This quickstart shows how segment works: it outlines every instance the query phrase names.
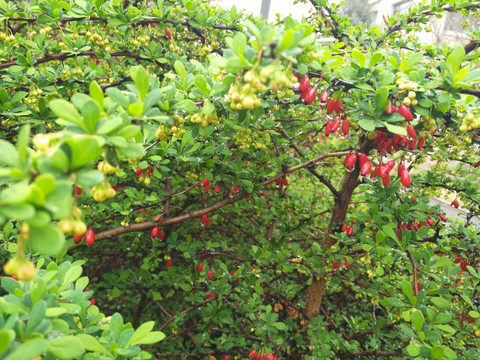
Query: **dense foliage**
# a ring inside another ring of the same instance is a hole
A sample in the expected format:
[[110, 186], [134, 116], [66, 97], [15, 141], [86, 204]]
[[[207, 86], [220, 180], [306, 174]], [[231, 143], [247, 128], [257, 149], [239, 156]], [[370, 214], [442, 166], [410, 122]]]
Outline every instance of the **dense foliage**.
[[[0, 359], [106, 358], [281, 359], [365, 358], [472, 359], [477, 356], [480, 334], [479, 287], [480, 233], [474, 217], [480, 214], [478, 129], [480, 112], [479, 27], [469, 26], [464, 43], [453, 46], [420, 44], [416, 34], [428, 29], [430, 19], [455, 13], [478, 16], [479, 1], [436, 0], [415, 5], [408, 13], [386, 19], [386, 28], [354, 26], [325, 0], [311, 0], [316, 12], [299, 22], [288, 17], [277, 24], [267, 24], [233, 10], [225, 11], [198, 0], [177, 0], [149, 2], [60, 1], [0, 2], [0, 111], [2, 123], [0, 146], [0, 250], [4, 273], [0, 303]], [[465, 208], [466, 220], [447, 219], [440, 208], [429, 203], [432, 196], [446, 197], [453, 208]]]

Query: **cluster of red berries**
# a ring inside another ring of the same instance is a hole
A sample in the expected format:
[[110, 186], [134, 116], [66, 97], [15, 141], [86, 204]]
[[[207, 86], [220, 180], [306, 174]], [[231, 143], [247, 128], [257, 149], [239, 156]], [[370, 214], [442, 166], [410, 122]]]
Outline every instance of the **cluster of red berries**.
[[307, 105], [311, 104], [315, 99], [318, 85], [313, 86], [315, 87], [310, 88], [310, 79], [307, 75], [300, 80], [299, 90], [301, 93], [300, 98], [304, 100]]
[[414, 150], [415, 148], [422, 149], [425, 143], [426, 137], [420, 137], [417, 142], [416, 132], [412, 125], [408, 125], [407, 130], [408, 137], [404, 135], [395, 134], [391, 137], [386, 133], [382, 131], [377, 131], [374, 141], [374, 144], [379, 154], [385, 155], [387, 153], [391, 154], [394, 150], [397, 151], [401, 149], [406, 147], [410, 150]]
[[[370, 175], [371, 178], [380, 177], [384, 186], [387, 187], [390, 185], [390, 176], [389, 174], [396, 164], [394, 160], [390, 160], [385, 164], [379, 164], [371, 173], [372, 164], [367, 155], [362, 153], [359, 156], [355, 153], [350, 153], [346, 155], [344, 161], [344, 165], [347, 169], [347, 171], [353, 171], [356, 164], [358, 157], [359, 163], [361, 176], [366, 176]], [[411, 183], [410, 175], [408, 170], [402, 163], [398, 165], [398, 175], [400, 178], [401, 182], [405, 187], [409, 187]]]
[[276, 360], [277, 358], [277, 356], [272, 353], [264, 353], [262, 358], [262, 354], [261, 352], [257, 352], [254, 348], [249, 354], [248, 357], [255, 360], [262, 360], [260, 359], [267, 360]]
[[[146, 177], [150, 177], [153, 172], [153, 168], [151, 164], [147, 169], [146, 176]], [[136, 175], [138, 176], [142, 175], [143, 171], [144, 170], [140, 167], [137, 167], [136, 171]]]
[[206, 193], [210, 192], [209, 191], [209, 180], [206, 178], [204, 178], [201, 184], [199, 184], [200, 187], [203, 186], [205, 190]]
[[203, 226], [209, 226], [210, 224], [210, 219], [209, 219], [207, 214], [203, 214], [201, 218], [201, 222]]
[[164, 240], [165, 235], [163, 230], [160, 230], [156, 225], [151, 231], [151, 237], [154, 238], [158, 237], [160, 240]]
[[399, 106], [398, 107], [393, 104], [390, 102], [387, 107], [386, 112], [389, 116], [390, 115], [394, 112], [395, 112], [403, 116], [407, 121], [411, 121], [413, 120], [413, 116], [411, 112], [407, 106], [403, 104]]
[[232, 186], [230, 190], [230, 194], [232, 195], [240, 191], [240, 187], [236, 186]]
[[[288, 180], [285, 176], [285, 178], [281, 178], [281, 177], [277, 179], [276, 180], [276, 184], [277, 186], [281, 186], [282, 184], [286, 186], [287, 184], [288, 186]], [[264, 194], [257, 194], [258, 198], [259, 197]]]
[[85, 237], [85, 241], [88, 246], [93, 245], [95, 241], [95, 235], [93, 229], [90, 229], [86, 231], [86, 233], [79, 234], [75, 236], [74, 237], [74, 242], [76, 243], [80, 243], [83, 238]]
[[342, 227], [342, 232], [345, 232], [348, 236], [352, 236], [353, 234], [353, 227], [348, 225], [345, 223]]

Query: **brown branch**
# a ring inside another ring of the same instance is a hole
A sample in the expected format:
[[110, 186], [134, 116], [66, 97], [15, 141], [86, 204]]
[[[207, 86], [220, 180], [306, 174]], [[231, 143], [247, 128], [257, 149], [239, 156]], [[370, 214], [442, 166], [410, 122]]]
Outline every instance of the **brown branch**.
[[[353, 335], [346, 339], [346, 341], [351, 341], [365, 336], [370, 335], [375, 333], [375, 330], [371, 329], [360, 333], [357, 333]], [[379, 328], [382, 330], [396, 326], [396, 325], [400, 323], [397, 320], [396, 322], [385, 324]]]
[[413, 283], [414, 295], [416, 296], [418, 295], [417, 274], [418, 269], [417, 265], [413, 256], [409, 250], [406, 250], [406, 252], [412, 264], [413, 270]]

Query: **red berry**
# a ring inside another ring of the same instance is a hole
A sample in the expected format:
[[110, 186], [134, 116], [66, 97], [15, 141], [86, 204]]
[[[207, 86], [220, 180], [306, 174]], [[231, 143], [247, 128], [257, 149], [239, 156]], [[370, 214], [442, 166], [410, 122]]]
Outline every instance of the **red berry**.
[[197, 268], [198, 273], [199, 272], [202, 272], [203, 270], [203, 263], [200, 263]]
[[337, 120], [333, 120], [332, 123], [331, 130], [332, 132], [336, 132], [338, 129], [340, 125], [340, 119], [335, 119]]
[[255, 359], [256, 360], [261, 360], [261, 353], [260, 352], [256, 354]]
[[332, 130], [332, 122], [330, 121], [328, 121], [325, 127], [325, 135], [328, 136], [331, 134]]
[[208, 184], [204, 186], [205, 192], [208, 193], [209, 191], [209, 185]]
[[166, 28], [165, 31], [165, 35], [169, 40], [172, 36], [172, 34], [170, 29], [168, 28]]
[[344, 165], [348, 168], [350, 168], [354, 167], [357, 160], [357, 155], [354, 153], [349, 153], [351, 154], [347, 154], [344, 161]]
[[11, 278], [17, 281], [18, 281], [18, 277], [16, 275], [12, 275]]
[[350, 225], [347, 229], [347, 235], [350, 236], [353, 234], [353, 229]]
[[222, 360], [230, 360], [230, 356], [229, 355], [225, 355], [224, 359]]
[[95, 235], [93, 229], [88, 229], [85, 235], [85, 240], [87, 245], [93, 245], [95, 241]]
[[299, 91], [303, 93], [307, 91], [309, 88], [310, 82], [310, 78], [307, 76], [305, 76], [301, 81], [299, 87]]
[[209, 180], [206, 178], [204, 178], [203, 181], [203, 186], [205, 186], [209, 185]]
[[410, 175], [407, 169], [405, 168], [403, 168], [399, 175], [400, 175], [401, 182], [405, 187], [409, 187], [411, 183]]
[[120, 295], [118, 298], [121, 302], [122, 299], [123, 301], [124, 295]]
[[360, 166], [364, 166], [363, 165], [367, 160], [368, 162], [368, 156], [366, 154], [362, 153], [359, 156], [359, 162]]
[[427, 223], [429, 227], [432, 227], [433, 225], [433, 221], [429, 218], [427, 218]]
[[344, 224], [342, 227], [342, 232], [345, 232], [346, 231], [348, 227], [347, 224]]
[[160, 240], [164, 240], [165, 235], [163, 230], [159, 230], [158, 234], [158, 238], [160, 238]]
[[256, 354], [256, 350], [255, 349], [251, 351], [248, 356], [250, 358], [254, 358]]
[[153, 4], [153, 1], [148, 1], [146, 5], [147, 10], [149, 7], [150, 9], [151, 4]]
[[413, 120], [413, 116], [412, 114], [406, 105], [402, 104], [401, 106], [394, 109], [394, 111], [398, 113], [404, 117], [405, 119], [405, 120], [409, 121]]
[[210, 280], [212, 280], [214, 277], [214, 273], [212, 269], [210, 269], [207, 274], [207, 278]]
[[445, 215], [444, 214], [440, 214], [438, 215], [439, 217], [442, 221], [446, 221], [447, 219]]
[[230, 272], [231, 276], [235, 276], [236, 272], [236, 270], [231, 270]]
[[348, 269], [349, 269], [350, 265], [349, 261], [347, 260], [345, 260], [345, 268]]
[[218, 184], [217, 183], [214, 187], [214, 192], [217, 193], [219, 192], [220, 188]]
[[151, 231], [151, 237], [157, 237], [159, 232], [159, 229], [156, 225]]
[[345, 119], [346, 120], [343, 120], [341, 129], [343, 134], [345, 134], [345, 135], [349, 134], [350, 124], [349, 126], [349, 121]]
[[425, 143], [426, 138], [422, 137], [418, 140], [417, 147], [418, 149], [422, 149]]
[[336, 260], [338, 261], [332, 264], [332, 268], [335, 269], [339, 268], [341, 265], [341, 264], [340, 260]]
[[385, 164], [385, 171], [388, 173], [394, 168], [396, 163], [395, 162], [394, 160], [391, 160], [386, 163], [388, 164]]
[[137, 177], [138, 176], [142, 174], [143, 170], [142, 168], [138, 167], [137, 166], [136, 173]]
[[389, 103], [386, 110], [386, 114], [390, 115], [392, 114], [394, 110], [394, 106], [393, 105], [390, 101]]
[[85, 235], [85, 233], [84, 233], [74, 236], [74, 241], [75, 243], [79, 243], [83, 238]]
[[308, 89], [305, 93], [305, 98], [304, 96], [305, 103], [309, 105], [310, 104], [315, 100], [317, 88], [316, 87]]
[[407, 134], [412, 138], [416, 138], [416, 133], [414, 127], [412, 125], [408, 125], [407, 128]]
[[148, 24], [151, 26], [149, 27], [155, 27], [155, 25], [157, 24], [153, 23]]
[[327, 103], [329, 98], [329, 95], [327, 91], [325, 90], [321, 93], [320, 98], [320, 102], [323, 103]]
[[327, 114], [331, 114], [331, 113], [335, 112], [339, 113], [341, 109], [341, 102], [337, 99], [332, 99], [328, 102], [327, 107]]
[[82, 194], [83, 190], [83, 189], [77, 186], [75, 186], [75, 194], [79, 195]]
[[384, 186], [385, 187], [389, 187], [390, 183], [390, 178], [389, 174], [386, 174], [384, 178], [383, 176], [382, 182]]
[[90, 301], [90, 305], [95, 305], [96, 303], [96, 299], [95, 298], [91, 298]]
[[168, 267], [172, 267], [173, 265], [172, 261], [171, 260], [167, 260], [166, 265]]
[[361, 167], [360, 172], [362, 176], [366, 176], [370, 173], [372, 165], [370, 161], [367, 160]]
[[202, 215], [201, 219], [201, 223], [204, 225], [208, 225], [206, 224], [210, 222], [209, 221], [207, 214], [203, 214], [205, 215]]
[[454, 199], [456, 200], [452, 201], [451, 206], [455, 207], [456, 208], [460, 207], [459, 206], [459, 204], [458, 200]]

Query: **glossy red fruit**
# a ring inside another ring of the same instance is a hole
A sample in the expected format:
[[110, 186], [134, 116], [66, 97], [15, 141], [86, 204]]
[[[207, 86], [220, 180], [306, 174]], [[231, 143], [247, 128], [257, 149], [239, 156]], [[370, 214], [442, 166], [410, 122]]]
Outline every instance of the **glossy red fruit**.
[[151, 4], [153, 4], [153, 1], [148, 1], [146, 5], [147, 10], [149, 7], [150, 9]]
[[208, 221], [208, 217], [205, 213], [204, 215], [202, 215], [201, 219], [201, 223], [204, 225], [206, 225]]
[[288, 185], [288, 179], [285, 177], [283, 180], [283, 184], [284, 186]]
[[328, 92], [325, 89], [321, 94], [319, 99], [321, 103], [325, 103], [328, 102], [329, 96]]
[[429, 218], [427, 218], [427, 221], [426, 219], [428, 227], [432, 227], [433, 225], [433, 221]]
[[332, 264], [332, 268], [335, 269], [339, 268], [341, 265], [341, 264], [340, 260], [336, 260], [338, 261]]
[[351, 236], [353, 233], [353, 229], [350, 225], [347, 229], [347, 231], [346, 231], [348, 236]]
[[136, 172], [135, 172], [137, 176], [141, 175], [143, 171], [143, 169], [139, 167], [137, 167]]
[[371, 162], [367, 160], [362, 166], [361, 164], [360, 172], [362, 176], [366, 176], [369, 175], [370, 172], [372, 167], [372, 163]]
[[341, 103], [339, 100], [335, 99], [332, 99], [328, 102], [327, 107], [327, 114], [331, 114], [331, 113], [335, 112], [339, 113], [341, 109]]
[[166, 28], [165, 31], [165, 35], [169, 40], [172, 36], [172, 34], [170, 29], [168, 28]]
[[87, 245], [93, 245], [95, 241], [95, 235], [93, 229], [88, 229], [85, 235], [85, 240]]
[[207, 278], [210, 280], [212, 280], [214, 277], [214, 273], [212, 269], [210, 269], [207, 274]]
[[417, 147], [418, 149], [422, 149], [425, 143], [426, 138], [422, 137], [418, 140]]
[[164, 240], [165, 235], [163, 230], [159, 230], [158, 234], [158, 238], [162, 240]]
[[203, 185], [204, 186], [210, 185], [209, 184], [209, 180], [206, 178], [204, 178], [202, 183]]
[[330, 121], [328, 121], [325, 127], [325, 135], [328, 136], [331, 134], [332, 130], [332, 122]]
[[345, 268], [348, 269], [349, 269], [350, 265], [349, 261], [347, 260], [345, 260]]
[[396, 163], [395, 162], [394, 160], [391, 160], [386, 163], [388, 164], [385, 164], [385, 169], [387, 173], [391, 173], [389, 172], [394, 168]]
[[218, 184], [217, 183], [214, 187], [214, 192], [217, 193], [220, 191], [220, 188]]
[[399, 174], [401, 181], [401, 182], [405, 187], [409, 187], [411, 183], [410, 175], [407, 169], [405, 168], [403, 168], [403, 169]]
[[230, 360], [230, 356], [229, 355], [225, 355], [224, 359], [222, 360]]
[[402, 104], [401, 106], [394, 109], [394, 111], [398, 113], [404, 117], [405, 119], [405, 120], [409, 121], [413, 120], [413, 116], [412, 114], [406, 105]]
[[157, 237], [159, 233], [159, 228], [155, 226], [151, 231], [151, 237]]
[[83, 189], [77, 186], [75, 186], [75, 194], [79, 195], [82, 194], [83, 190]]
[[412, 138], [416, 138], [416, 132], [413, 126], [412, 125], [408, 125], [407, 128], [407, 134]]
[[307, 76], [306, 76], [300, 81], [299, 90], [299, 91], [303, 93], [307, 91], [309, 89], [310, 83], [310, 78]]
[[261, 355], [262, 355], [260, 352], [256, 354], [255, 359], [256, 360], [261, 360]]
[[83, 238], [85, 235], [85, 233], [84, 233], [74, 236], [74, 241], [75, 243], [79, 243]]
[[343, 120], [341, 129], [342, 133], [346, 135], [349, 134], [350, 126], [349, 121], [345, 119], [346, 120]]
[[379, 174], [380, 166], [377, 166], [374, 170], [370, 175], [371, 178], [374, 178], [378, 176]]
[[447, 219], [445, 215], [443, 214], [439, 214], [439, 218], [443, 221], [446, 221]]
[[199, 272], [202, 272], [203, 270], [203, 263], [200, 263], [197, 268], [198, 273]]
[[480, 161], [476, 162], [478, 163], [475, 163], [474, 167], [477, 168], [480, 166]]
[[387, 167], [383, 164], [382, 164], [378, 166], [379, 172], [378, 170], [378, 175], [382, 178], [383, 178], [387, 175], [388, 175], [387, 171]]
[[18, 281], [18, 277], [16, 275], [12, 275], [11, 278], [17, 281]]
[[316, 87], [308, 89], [305, 93], [305, 97], [304, 99], [305, 103], [309, 105], [310, 104], [315, 100], [317, 88]]
[[332, 121], [332, 125], [331, 130], [332, 132], [336, 132], [338, 129], [340, 125], [340, 119], [336, 119]]
[[388, 173], [384, 176], [386, 177], [383, 177], [382, 182], [384, 186], [385, 187], [389, 187], [390, 183], [390, 177]]
[[348, 168], [350, 168], [354, 167], [357, 160], [357, 154], [353, 153], [349, 153], [351, 154], [347, 154], [344, 161], [344, 165]]
[[349, 225], [345, 224], [342, 226], [342, 232], [345, 232], [347, 230], [348, 226]]
[[251, 351], [248, 356], [250, 358], [254, 358], [256, 354], [256, 350], [255, 349]]
[[460, 207], [459, 206], [459, 204], [458, 200], [454, 199], [456, 200], [452, 201], [451, 206], [455, 207], [456, 208]]
[[416, 138], [412, 138], [407, 141], [407, 146], [409, 150], [414, 150], [417, 142], [417, 139]]
[[368, 161], [368, 156], [366, 154], [362, 153], [359, 156], [359, 163], [361, 167], [366, 161]]
[[390, 101], [389, 103], [386, 110], [386, 114], [391, 115], [394, 111], [394, 107], [392, 103]]
[[90, 305], [95, 305], [96, 303], [96, 299], [95, 298], [91, 298], [90, 301]]
[[168, 267], [172, 267], [173, 265], [172, 261], [171, 260], [167, 260], [166, 265]]

